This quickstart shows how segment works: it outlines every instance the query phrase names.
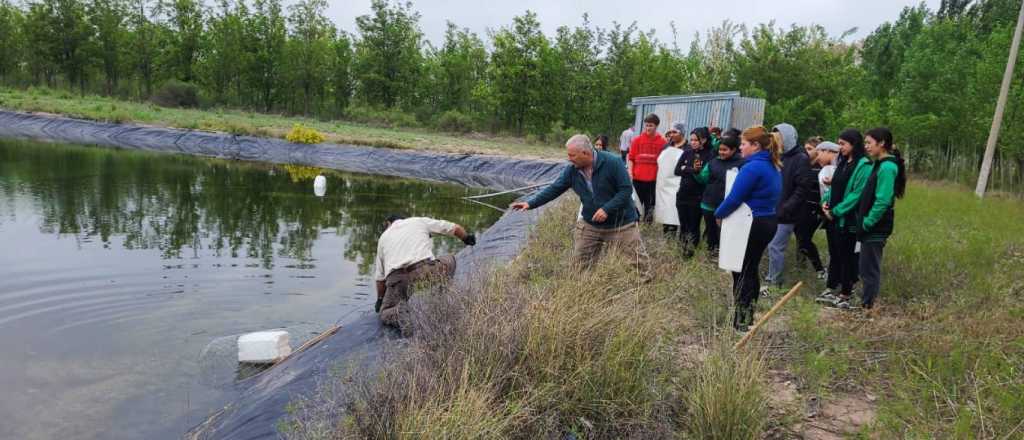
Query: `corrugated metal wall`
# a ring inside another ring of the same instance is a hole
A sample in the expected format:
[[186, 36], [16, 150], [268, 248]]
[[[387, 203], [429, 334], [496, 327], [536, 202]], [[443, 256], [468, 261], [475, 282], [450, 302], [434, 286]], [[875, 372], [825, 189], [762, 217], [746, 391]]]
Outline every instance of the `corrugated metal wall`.
[[765, 104], [765, 100], [761, 99], [737, 97], [733, 100], [732, 119], [732, 126], [742, 130], [749, 127], [763, 124]]
[[739, 97], [738, 91], [721, 93], [698, 95], [645, 97], [632, 99], [632, 105], [636, 108], [635, 126], [640, 130], [643, 117], [651, 113], [658, 115], [661, 121], [659, 131], [663, 133], [676, 121], [685, 122], [688, 131], [701, 126], [729, 128], [736, 127], [741, 129], [762, 123], [765, 101], [761, 99]]

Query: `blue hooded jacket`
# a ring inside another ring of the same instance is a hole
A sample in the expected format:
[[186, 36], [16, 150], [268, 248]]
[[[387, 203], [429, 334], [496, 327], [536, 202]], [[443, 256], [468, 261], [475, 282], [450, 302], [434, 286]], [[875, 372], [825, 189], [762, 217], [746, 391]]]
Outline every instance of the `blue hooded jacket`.
[[745, 159], [731, 190], [715, 212], [716, 218], [723, 218], [728, 216], [744, 202], [751, 208], [754, 217], [768, 217], [776, 215], [776, 209], [782, 193], [782, 175], [772, 162], [770, 153], [766, 151], [761, 151]]

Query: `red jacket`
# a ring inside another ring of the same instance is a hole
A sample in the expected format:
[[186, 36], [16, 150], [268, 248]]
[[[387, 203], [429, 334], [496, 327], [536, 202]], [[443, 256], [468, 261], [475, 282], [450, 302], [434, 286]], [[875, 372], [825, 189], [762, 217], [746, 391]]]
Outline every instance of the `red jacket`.
[[649, 136], [644, 133], [642, 133], [633, 139], [628, 155], [628, 160], [633, 163], [632, 172], [632, 177], [634, 181], [651, 182], [655, 182], [658, 168], [657, 161], [658, 157], [667, 142], [663, 136], [659, 133], [655, 132], [654, 136]]

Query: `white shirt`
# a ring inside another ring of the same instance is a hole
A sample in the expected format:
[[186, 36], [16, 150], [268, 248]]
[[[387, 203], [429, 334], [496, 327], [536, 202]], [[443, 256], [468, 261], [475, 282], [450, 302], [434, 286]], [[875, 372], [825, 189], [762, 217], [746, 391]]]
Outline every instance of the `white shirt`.
[[830, 185], [826, 184], [825, 181], [826, 178], [830, 179], [833, 177], [836, 166], [834, 165], [827, 165], [820, 170], [818, 178], [820, 193], [823, 198], [825, 194]]
[[629, 150], [634, 134], [633, 130], [631, 128], [623, 131], [620, 137], [620, 151], [624, 152]]
[[433, 246], [430, 234], [453, 235], [457, 225], [451, 222], [422, 217], [414, 217], [396, 221], [382, 234], [378, 241], [377, 252], [374, 267], [374, 275], [377, 281], [384, 281], [388, 275], [393, 271], [427, 259], [434, 259]]

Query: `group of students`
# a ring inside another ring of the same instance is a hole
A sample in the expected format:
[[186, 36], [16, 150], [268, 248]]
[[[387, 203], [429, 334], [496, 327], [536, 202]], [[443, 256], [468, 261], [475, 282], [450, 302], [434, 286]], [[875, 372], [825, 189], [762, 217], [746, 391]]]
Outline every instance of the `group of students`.
[[[853, 287], [859, 279], [862, 284], [860, 308], [871, 309], [880, 290], [882, 253], [894, 225], [894, 202], [905, 192], [906, 174], [904, 163], [888, 128], [878, 127], [863, 134], [854, 128], [842, 131], [834, 143], [815, 136], [806, 140], [801, 149], [796, 129], [791, 124], [778, 124], [770, 131], [759, 125], [741, 131], [702, 127], [691, 130], [685, 140], [685, 125], [677, 122], [662, 136], [657, 130], [660, 120], [656, 114], [645, 116], [643, 131], [630, 139], [622, 157], [627, 162], [644, 221], [663, 223], [666, 233], [678, 233], [686, 256], [692, 256], [704, 236], [710, 255], [716, 255], [720, 239], [720, 222], [744, 203], [751, 209], [753, 218], [741, 272], [733, 272], [735, 308], [733, 326], [743, 332], [753, 323], [753, 311], [758, 297], [781, 288], [785, 254], [790, 237], [796, 235], [799, 253], [808, 260], [827, 287], [816, 301], [844, 309], [852, 309]], [[829, 254], [827, 271], [813, 240], [816, 230], [825, 228]], [[767, 250], [770, 259], [763, 288], [758, 264]], [[732, 168], [740, 169], [730, 192], [726, 194], [726, 175]], [[674, 217], [667, 196], [674, 192]], [[598, 138], [603, 147], [607, 148], [607, 137]], [[628, 131], [623, 133], [622, 142], [626, 143]]]

